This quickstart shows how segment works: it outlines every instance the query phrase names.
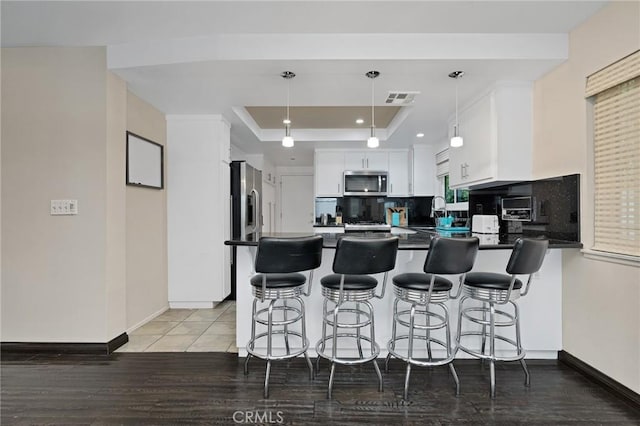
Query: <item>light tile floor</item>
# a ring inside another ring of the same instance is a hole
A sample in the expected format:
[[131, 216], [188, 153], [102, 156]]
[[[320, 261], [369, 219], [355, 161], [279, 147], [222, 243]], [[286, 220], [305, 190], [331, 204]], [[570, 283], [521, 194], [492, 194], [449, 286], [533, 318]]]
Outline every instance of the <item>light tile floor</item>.
[[115, 352], [238, 352], [235, 344], [236, 306], [234, 301], [225, 301], [211, 309], [170, 309], [159, 316], [130, 333], [128, 343], [119, 348]]

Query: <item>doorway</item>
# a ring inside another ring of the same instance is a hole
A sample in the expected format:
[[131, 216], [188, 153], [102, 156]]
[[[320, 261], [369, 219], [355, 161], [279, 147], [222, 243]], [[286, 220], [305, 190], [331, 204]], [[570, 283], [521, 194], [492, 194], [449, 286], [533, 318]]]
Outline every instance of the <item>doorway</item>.
[[314, 210], [314, 200], [313, 175], [282, 175], [280, 189], [280, 215], [279, 232], [313, 232], [313, 224], [315, 223]]

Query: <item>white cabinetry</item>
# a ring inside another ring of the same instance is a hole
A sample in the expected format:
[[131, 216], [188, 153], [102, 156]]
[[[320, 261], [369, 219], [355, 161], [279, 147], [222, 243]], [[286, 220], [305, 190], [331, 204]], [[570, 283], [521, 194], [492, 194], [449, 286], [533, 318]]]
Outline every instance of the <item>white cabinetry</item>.
[[450, 149], [450, 165], [449, 180], [451, 188], [463, 188], [473, 186], [485, 186], [501, 182], [529, 180], [531, 176], [532, 122], [532, 85], [528, 83], [504, 83], [495, 86], [486, 94], [459, 111], [459, 131], [464, 140], [463, 147]]
[[389, 160], [389, 156], [387, 152], [381, 151], [346, 151], [344, 154], [344, 170], [360, 170], [383, 171], [387, 171], [389, 166], [388, 162]]
[[315, 187], [315, 193], [316, 197], [342, 197], [343, 193], [343, 173], [345, 169], [345, 151], [323, 151], [319, 150], [315, 152], [315, 167], [314, 171]]
[[432, 147], [427, 145], [414, 145], [412, 148], [412, 161], [413, 165], [412, 169], [413, 177], [412, 195], [417, 196], [433, 196], [436, 179], [436, 167]]
[[402, 151], [392, 151], [388, 153], [389, 159], [389, 168], [388, 166], [389, 180], [388, 195], [397, 197], [408, 196], [410, 195], [410, 189], [411, 185], [410, 180], [410, 160], [409, 151], [404, 150]]
[[343, 175], [345, 171], [361, 170], [382, 171], [387, 171], [389, 175], [388, 195], [396, 197], [417, 196], [434, 196], [435, 170], [435, 163], [432, 147], [425, 145], [414, 145], [412, 150], [391, 150], [370, 152], [345, 150], [315, 150], [315, 197], [343, 197]]
[[214, 302], [222, 301], [230, 292], [230, 247], [224, 245], [224, 241], [230, 239], [230, 176], [228, 151], [229, 143], [229, 123], [220, 115], [168, 115], [167, 120], [168, 177], [167, 192], [168, 267], [168, 301], [171, 308], [199, 308], [212, 307]]

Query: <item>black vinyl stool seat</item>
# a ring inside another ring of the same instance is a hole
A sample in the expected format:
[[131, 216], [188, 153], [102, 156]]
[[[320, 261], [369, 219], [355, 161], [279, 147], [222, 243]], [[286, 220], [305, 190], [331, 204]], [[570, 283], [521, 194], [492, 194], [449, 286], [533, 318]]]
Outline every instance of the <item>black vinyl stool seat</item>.
[[[456, 395], [459, 394], [459, 380], [452, 362], [456, 352], [451, 345], [451, 336], [448, 309], [445, 304], [450, 298], [458, 298], [467, 272], [473, 267], [479, 246], [478, 237], [466, 238], [451, 238], [433, 237], [430, 243], [423, 269], [425, 273], [404, 273], [393, 277], [395, 298], [393, 312], [392, 336], [388, 344], [388, 353], [385, 364], [387, 371], [391, 356], [401, 359], [407, 363], [404, 391], [404, 400], [408, 399], [409, 380], [412, 365], [427, 367], [448, 365], [456, 386]], [[449, 294], [454, 285], [450, 280], [435, 274], [459, 275], [460, 285], [456, 296]], [[445, 358], [433, 359], [431, 347], [432, 342], [446, 350]], [[420, 341], [426, 342], [426, 357], [421, 357], [416, 352], [415, 344]], [[432, 337], [431, 332], [444, 329], [446, 341]], [[408, 328], [407, 334], [398, 334], [398, 325]], [[398, 309], [400, 302], [410, 305], [402, 310]], [[407, 341], [407, 347], [399, 347], [398, 342]], [[439, 307], [442, 312], [432, 311], [432, 307]]]
[[[473, 272], [468, 274], [462, 287], [463, 293], [459, 303], [457, 348], [473, 356], [490, 362], [490, 397], [495, 399], [495, 361], [519, 361], [525, 373], [525, 387], [530, 385], [530, 376], [524, 358], [526, 354], [521, 343], [519, 316], [519, 309], [516, 300], [528, 293], [533, 275], [541, 268], [548, 246], [548, 241], [541, 239], [529, 239], [519, 238], [515, 243], [506, 268], [506, 274], [483, 272]], [[516, 352], [515, 356], [498, 356], [495, 352], [495, 345], [497, 339], [514, 346]], [[481, 336], [480, 350], [470, 348], [461, 344], [462, 337]], [[510, 327], [515, 326], [515, 340], [501, 335], [496, 335], [496, 327]], [[463, 319], [482, 326], [481, 331], [462, 331], [462, 325]], [[463, 307], [464, 303], [468, 298], [482, 303], [482, 307]], [[513, 313], [500, 309], [496, 309], [496, 305], [500, 306], [509, 304], [513, 307]], [[528, 275], [526, 285], [516, 276]], [[485, 353], [487, 337], [489, 341], [489, 354]]]
[[[313, 270], [321, 265], [323, 237], [318, 235], [309, 237], [291, 238], [262, 237], [259, 241], [255, 261], [255, 275], [250, 278], [253, 294], [251, 338], [246, 347], [248, 354], [243, 371], [248, 375], [248, 365], [251, 355], [267, 361], [264, 389], [264, 397], [268, 398], [271, 361], [289, 359], [303, 354], [310, 369], [310, 378], [313, 378], [313, 366], [307, 353], [309, 342], [306, 335], [305, 306], [301, 297], [310, 295], [313, 278]], [[275, 336], [282, 336], [284, 340], [284, 353], [276, 353], [273, 346]], [[256, 325], [266, 326], [266, 331], [256, 335]], [[290, 338], [296, 340], [300, 344], [292, 348], [289, 343]], [[290, 328], [300, 322], [300, 331], [295, 331]], [[267, 302], [268, 306], [258, 310], [259, 303]], [[286, 301], [294, 301], [298, 306], [292, 306]], [[303, 271], [309, 271], [309, 279], [302, 273]], [[256, 347], [259, 341], [262, 347]]]
[[[345, 237], [338, 239], [333, 264], [333, 273], [321, 279], [322, 293], [324, 297], [323, 310], [322, 336], [316, 345], [317, 363], [323, 358], [332, 361], [328, 387], [328, 398], [331, 398], [336, 364], [351, 365], [372, 362], [379, 380], [379, 390], [382, 391], [382, 376], [376, 361], [380, 349], [375, 340], [374, 310], [369, 300], [373, 298], [380, 298], [384, 297], [388, 272], [395, 267], [399, 237], [368, 238]], [[357, 358], [347, 357], [339, 353], [339, 340], [355, 340], [358, 353]], [[377, 279], [369, 275], [384, 273], [383, 283], [380, 295], [375, 294], [378, 283]], [[369, 326], [369, 336], [361, 334], [361, 329]], [[362, 342], [369, 343], [367, 353], [363, 352]], [[333, 309], [328, 309], [328, 302], [333, 303]], [[327, 333], [328, 325], [332, 330]], [[331, 347], [327, 348], [327, 342]]]

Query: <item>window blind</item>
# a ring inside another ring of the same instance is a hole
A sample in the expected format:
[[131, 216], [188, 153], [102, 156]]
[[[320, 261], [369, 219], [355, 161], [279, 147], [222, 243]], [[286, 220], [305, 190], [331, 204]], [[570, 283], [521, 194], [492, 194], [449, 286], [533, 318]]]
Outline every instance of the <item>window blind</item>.
[[[626, 79], [597, 93], [594, 99], [594, 165], [595, 215], [594, 250], [597, 250], [634, 256], [640, 256], [640, 78], [636, 74], [635, 78]], [[598, 87], [604, 87], [601, 82], [620, 81], [620, 67], [614, 67], [613, 76], [598, 77]], [[640, 70], [640, 62], [637, 63], [635, 71]], [[640, 61], [640, 53], [636, 52], [635, 57]], [[606, 69], [596, 74], [606, 73]]]
[[587, 78], [586, 91], [586, 96], [589, 97], [595, 95], [636, 77], [640, 76], [640, 51], [636, 51], [630, 55], [620, 60], [593, 74]]
[[436, 173], [437, 177], [441, 177], [449, 174], [449, 149], [446, 149], [436, 154]]

